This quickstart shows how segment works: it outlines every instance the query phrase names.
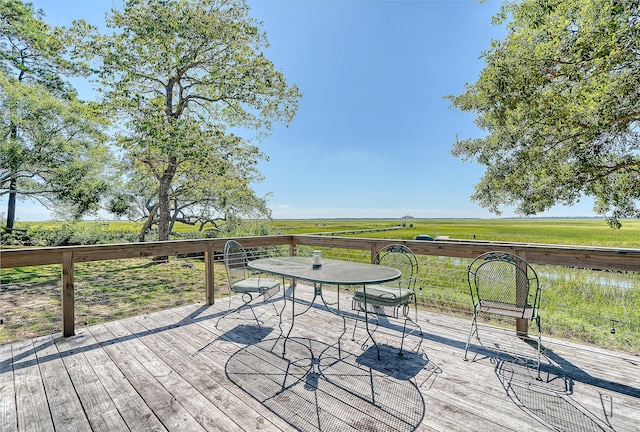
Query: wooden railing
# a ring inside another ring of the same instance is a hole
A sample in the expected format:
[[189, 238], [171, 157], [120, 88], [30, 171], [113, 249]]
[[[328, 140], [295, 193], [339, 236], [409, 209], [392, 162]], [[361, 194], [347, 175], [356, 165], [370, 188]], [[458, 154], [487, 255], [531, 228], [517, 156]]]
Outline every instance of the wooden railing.
[[[288, 245], [290, 254], [295, 256], [297, 245], [370, 251], [371, 261], [380, 249], [391, 242], [405, 244], [417, 255], [424, 255], [469, 258], [473, 258], [486, 251], [495, 250], [510, 251], [532, 264], [546, 264], [588, 269], [640, 272], [640, 249], [629, 249], [495, 242], [450, 240], [426, 241], [333, 237], [313, 235], [280, 235], [278, 236], [244, 237], [238, 240], [247, 248]], [[215, 257], [219, 256], [228, 238], [158, 242], [18, 249], [8, 249], [0, 251], [0, 268], [8, 268], [60, 264], [62, 268], [62, 331], [64, 336], [72, 336], [75, 332], [74, 277], [74, 264], [94, 261], [200, 253], [204, 253], [206, 298], [207, 304], [214, 304], [214, 273]], [[525, 323], [519, 322], [516, 327], [522, 333]]]

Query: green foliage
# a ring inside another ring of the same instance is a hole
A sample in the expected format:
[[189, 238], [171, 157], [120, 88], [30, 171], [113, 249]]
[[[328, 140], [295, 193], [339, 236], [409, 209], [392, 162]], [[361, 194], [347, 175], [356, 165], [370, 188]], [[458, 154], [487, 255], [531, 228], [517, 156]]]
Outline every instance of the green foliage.
[[0, 73], [0, 121], [6, 131], [15, 128], [15, 137], [11, 133], [0, 137], [0, 189], [2, 194], [10, 193], [12, 186], [19, 196], [36, 200], [51, 210], [62, 209], [75, 218], [98, 210], [101, 195], [108, 189], [108, 180], [104, 175], [104, 168], [108, 163], [110, 155], [104, 143], [106, 137], [95, 120], [93, 110], [72, 96], [65, 100], [54, 97], [43, 87], [36, 84], [28, 85]]
[[282, 234], [282, 230], [265, 221], [251, 221], [237, 219], [224, 225], [219, 237], [228, 237], [251, 236], [258, 236], [277, 235]]
[[[640, 299], [640, 280], [638, 274], [629, 273], [625, 274], [601, 272], [546, 266], [538, 271], [545, 288], [543, 292], [544, 330], [548, 335], [586, 342], [633, 352], [639, 352], [640, 311], [637, 306]], [[613, 335], [609, 330], [612, 327], [618, 327]]]
[[486, 65], [476, 83], [468, 85], [464, 94], [449, 97], [454, 107], [477, 114], [476, 124], [488, 133], [484, 137], [457, 140], [452, 153], [467, 160], [474, 160], [487, 167], [486, 173], [476, 187], [472, 198], [498, 215], [502, 205], [514, 206], [521, 215], [535, 215], [557, 204], [572, 205], [585, 195], [595, 197], [597, 213], [608, 216], [611, 225], [618, 228], [620, 218], [640, 216], [637, 204], [640, 197], [640, 138], [638, 131], [640, 116], [640, 55], [640, 10], [636, 1], [597, 0], [588, 2], [577, 0], [544, 1], [507, 1], [495, 21], [499, 23], [507, 22], [508, 34], [504, 40], [494, 42], [484, 54]]
[[26, 84], [42, 86], [55, 96], [62, 96], [74, 93], [70, 85], [63, 80], [62, 76], [82, 74], [86, 72], [86, 65], [68, 60], [65, 56], [70, 40], [64, 29], [51, 27], [43, 21], [44, 15], [42, 11], [34, 9], [32, 3], [24, 3], [19, 0], [0, 0], [0, 70], [6, 74]]

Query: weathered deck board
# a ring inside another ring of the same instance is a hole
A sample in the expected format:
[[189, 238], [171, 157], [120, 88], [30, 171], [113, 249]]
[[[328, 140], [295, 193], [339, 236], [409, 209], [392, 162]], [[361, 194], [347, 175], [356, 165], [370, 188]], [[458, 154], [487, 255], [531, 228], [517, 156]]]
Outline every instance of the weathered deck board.
[[0, 420], [2, 422], [0, 430], [4, 430], [10, 426], [17, 424], [17, 416], [15, 395], [14, 380], [12, 362], [12, 344], [0, 345]]
[[[248, 311], [223, 318], [216, 329], [218, 318], [227, 310], [228, 302], [220, 299], [214, 306], [191, 305], [79, 329], [76, 336], [65, 338], [55, 335], [0, 346], [0, 430], [183, 431], [463, 431], [475, 430], [512, 431], [564, 430], [569, 431], [636, 431], [640, 422], [640, 357], [544, 338], [543, 381], [535, 381], [535, 373], [517, 359], [535, 357], [535, 349], [509, 332], [481, 325], [482, 348], [474, 338], [467, 363], [462, 358], [469, 327], [469, 321], [420, 311], [420, 323], [425, 335], [412, 334], [405, 339], [405, 357], [397, 357], [402, 322], [383, 319], [375, 334], [383, 356], [379, 362], [370, 341], [364, 351], [367, 334], [359, 322], [354, 342], [351, 338], [354, 322], [348, 297], [341, 298], [341, 306], [348, 316], [346, 333], [339, 339], [343, 329], [342, 319], [316, 303], [305, 315], [297, 317], [284, 357], [278, 319], [271, 304], [260, 304], [256, 309], [262, 323], [260, 330]], [[289, 302], [281, 324], [286, 333], [291, 323]], [[300, 299], [310, 301], [312, 289], [299, 288]], [[497, 354], [492, 347], [497, 345], [507, 353]], [[279, 309], [283, 299], [275, 299]]]
[[[141, 397], [137, 390], [121, 371], [109, 355], [107, 351], [109, 344], [101, 345], [88, 328], [70, 339], [75, 339], [79, 341], [80, 351], [88, 360], [112, 401], [115, 408], [129, 428], [133, 430], [165, 431], [166, 429], [158, 419], [156, 415]], [[95, 415], [101, 415], [97, 411]]]
[[[20, 431], [38, 430], [41, 431], [54, 431], [54, 423], [52, 417], [49, 412], [49, 408], [44, 385], [44, 379], [41, 375], [35, 355], [33, 340], [28, 340], [13, 344], [12, 354], [15, 358], [19, 358], [22, 366], [14, 370], [13, 374], [14, 378], [15, 395], [17, 410], [17, 423]], [[28, 425], [37, 425], [37, 429], [35, 428], [31, 429]]]
[[65, 368], [85, 409], [92, 430], [96, 432], [110, 432], [116, 430], [126, 430], [127, 426], [104, 384], [87, 356], [78, 351], [89, 345], [82, 343], [90, 338], [75, 338], [61, 339], [56, 340], [59, 351], [68, 353], [63, 359]]
[[82, 432], [90, 429], [89, 422], [87, 418], [75, 415], [83, 410], [81, 403], [75, 391], [71, 380], [68, 374], [60, 373], [65, 367], [52, 337], [41, 339], [43, 343], [38, 349], [34, 351], [43, 381], [48, 404], [54, 424], [56, 430], [72, 431]]

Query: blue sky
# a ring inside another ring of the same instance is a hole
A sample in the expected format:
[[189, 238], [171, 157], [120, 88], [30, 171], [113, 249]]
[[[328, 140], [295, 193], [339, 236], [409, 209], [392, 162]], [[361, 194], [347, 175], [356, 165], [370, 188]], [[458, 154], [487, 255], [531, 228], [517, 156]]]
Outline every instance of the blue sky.
[[[290, 126], [276, 125], [271, 135], [262, 141], [261, 148], [270, 158], [258, 166], [266, 180], [253, 186], [259, 197], [270, 193], [269, 204], [275, 218], [396, 218], [406, 215], [422, 218], [490, 218], [494, 216], [470, 200], [474, 185], [482, 175], [484, 167], [452, 157], [450, 150], [457, 136], [464, 138], [483, 134], [473, 123], [474, 115], [454, 110], [443, 96], [463, 93], [465, 84], [475, 82], [484, 64], [480, 56], [493, 39], [503, 38], [505, 29], [491, 24], [491, 17], [500, 9], [501, 1], [439, 1], [249, 0], [252, 15], [262, 22], [270, 43], [267, 56], [282, 71], [290, 84], [296, 84], [303, 94], [297, 114]], [[106, 11], [121, 4], [116, 0], [37, 0], [31, 2], [45, 11], [47, 23], [66, 26], [74, 19], [82, 18], [95, 25], [103, 25]], [[591, 199], [572, 207], [557, 207], [539, 216], [593, 216]], [[17, 213], [18, 220], [47, 220], [49, 213], [20, 201]], [[506, 207], [502, 217], [515, 215]], [[6, 211], [6, 203], [2, 201], [0, 212]]]

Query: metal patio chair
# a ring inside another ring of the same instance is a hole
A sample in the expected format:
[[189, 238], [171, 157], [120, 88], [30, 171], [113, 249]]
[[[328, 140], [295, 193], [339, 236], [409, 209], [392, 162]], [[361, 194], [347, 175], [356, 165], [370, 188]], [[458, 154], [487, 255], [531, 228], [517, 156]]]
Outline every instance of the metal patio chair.
[[[406, 335], [407, 324], [409, 320], [419, 331], [422, 336], [422, 330], [418, 323], [417, 300], [415, 290], [418, 272], [418, 263], [416, 257], [408, 247], [398, 244], [392, 244], [381, 249], [376, 255], [374, 263], [399, 269], [402, 275], [399, 279], [383, 284], [366, 285], [353, 291], [352, 309], [357, 311], [352, 340], [355, 340], [355, 333], [360, 312], [365, 312], [365, 326], [369, 337], [377, 348], [378, 359], [380, 359], [380, 350], [369, 327], [369, 313], [376, 316], [381, 315], [397, 319], [402, 316], [404, 319], [402, 339], [398, 355], [402, 356], [404, 340]], [[412, 303], [415, 311], [415, 321], [410, 318], [409, 314]]]
[[224, 318], [234, 312], [238, 312], [244, 308], [248, 307], [251, 311], [257, 323], [259, 328], [261, 328], [260, 323], [251, 304], [256, 298], [263, 297], [264, 301], [270, 300], [278, 316], [278, 310], [273, 302], [272, 298], [280, 289], [280, 282], [275, 279], [264, 277], [260, 274], [252, 274], [247, 267], [247, 254], [244, 248], [235, 240], [230, 240], [225, 244], [224, 251], [224, 260], [229, 286], [229, 308], [231, 308], [231, 293], [241, 294], [242, 304], [234, 309], [230, 310], [220, 317], [216, 323], [216, 328], [222, 318]]
[[539, 311], [540, 293], [540, 284], [535, 270], [524, 260], [516, 255], [506, 252], [493, 251], [484, 253], [474, 259], [468, 268], [468, 280], [473, 307], [473, 317], [464, 354], [464, 361], [468, 360], [467, 354], [471, 338], [474, 333], [480, 343], [477, 320], [479, 314], [487, 314], [524, 319], [535, 321], [538, 329], [537, 346], [537, 376], [540, 380], [541, 328]]

